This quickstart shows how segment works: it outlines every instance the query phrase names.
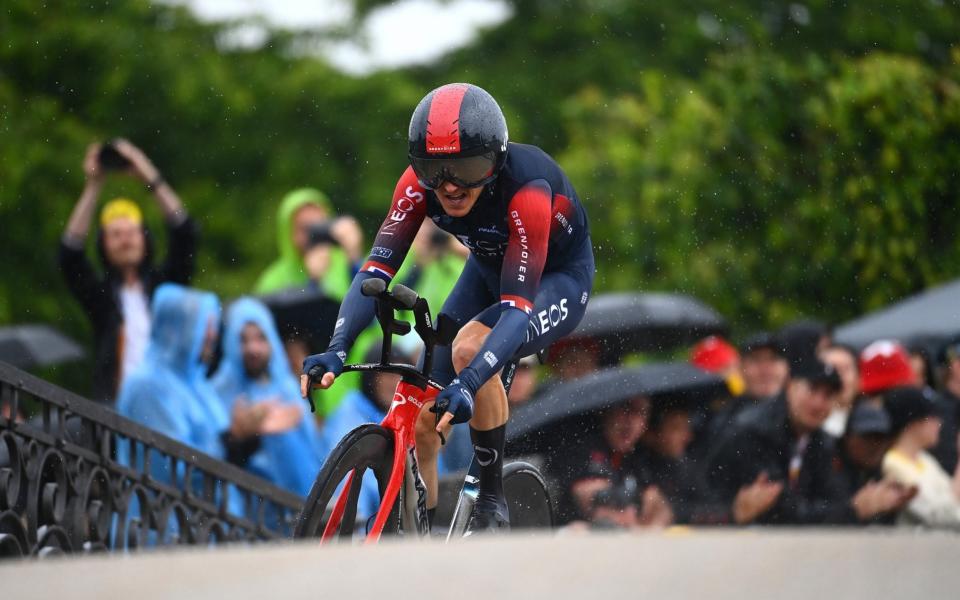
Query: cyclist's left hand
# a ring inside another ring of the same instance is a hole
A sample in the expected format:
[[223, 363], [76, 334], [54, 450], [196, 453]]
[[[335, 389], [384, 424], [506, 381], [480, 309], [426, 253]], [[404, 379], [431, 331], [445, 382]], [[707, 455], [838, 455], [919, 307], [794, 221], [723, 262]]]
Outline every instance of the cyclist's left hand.
[[436, 431], [441, 432], [448, 423], [457, 424], [469, 421], [473, 417], [474, 401], [473, 393], [456, 378], [452, 383], [437, 395], [434, 406], [429, 411], [442, 415], [436, 427]]

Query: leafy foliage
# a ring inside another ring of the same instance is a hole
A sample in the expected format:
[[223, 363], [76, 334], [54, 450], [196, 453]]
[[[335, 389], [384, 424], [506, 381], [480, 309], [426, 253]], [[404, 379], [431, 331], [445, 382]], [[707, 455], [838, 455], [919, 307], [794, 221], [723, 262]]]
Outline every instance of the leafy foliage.
[[[406, 125], [413, 106], [430, 87], [449, 81], [470, 80], [494, 92], [507, 114], [513, 139], [541, 145], [559, 159], [586, 200], [598, 251], [600, 289], [680, 289], [715, 304], [739, 328], [773, 325], [803, 313], [841, 320], [960, 273], [956, 236], [960, 113], [960, 52], [951, 48], [960, 25], [957, 0], [878, 0], [874, 2], [683, 0], [668, 2], [513, 0], [511, 19], [482, 33], [475, 42], [430, 66], [352, 77], [299, 50], [312, 41], [303, 34], [270, 31], [265, 45], [251, 50], [227, 43], [237, 24], [201, 24], [185, 10], [165, 4], [8, 0], [0, 11], [0, 221], [7, 250], [0, 282], [0, 322], [49, 321], [76, 336], [86, 336], [86, 323], [54, 268], [56, 242], [82, 186], [81, 160], [86, 143], [119, 135], [132, 139], [153, 158], [204, 228], [197, 284], [229, 297], [245, 293], [276, 252], [273, 221], [280, 196], [293, 187], [312, 184], [328, 192], [340, 209], [357, 215], [370, 236], [381, 219], [387, 197], [405, 164]], [[140, 201], [155, 229], [160, 216], [139, 184], [114, 177], [104, 196], [126, 194]], [[360, 19], [386, 2], [356, 1]]]
[[960, 252], [949, 229], [958, 216], [956, 182], [958, 92], [955, 76], [938, 72], [915, 59], [878, 54], [829, 66], [814, 57], [802, 64], [746, 53], [722, 57], [698, 85], [647, 72], [636, 83], [636, 92], [611, 95], [587, 89], [567, 104], [572, 141], [561, 158], [589, 198], [594, 223], [617, 223], [616, 230], [601, 230], [599, 241], [607, 268], [600, 270], [607, 286], [681, 289], [712, 302], [737, 323], [778, 322], [804, 314], [843, 319], [960, 272]]

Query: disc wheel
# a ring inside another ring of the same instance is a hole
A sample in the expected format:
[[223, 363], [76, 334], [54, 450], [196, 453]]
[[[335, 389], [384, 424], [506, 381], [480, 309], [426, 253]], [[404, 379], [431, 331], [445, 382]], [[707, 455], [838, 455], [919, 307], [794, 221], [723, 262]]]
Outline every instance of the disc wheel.
[[[367, 525], [372, 525], [373, 517], [369, 517], [364, 523], [357, 523], [357, 510], [364, 473], [372, 471], [376, 479], [380, 498], [382, 499], [392, 471], [394, 447], [393, 434], [379, 425], [365, 424], [355, 429], [345, 436], [327, 458], [305, 502], [294, 531], [294, 538], [317, 538], [323, 535], [341, 487], [348, 475], [354, 471], [353, 479], [343, 515], [334, 536], [342, 540], [348, 540], [356, 536], [365, 536]], [[382, 535], [392, 535], [399, 532], [399, 494], [392, 507]]]
[[511, 530], [531, 529], [551, 529], [554, 524], [553, 508], [546, 482], [537, 468], [527, 462], [512, 462], [503, 467], [503, 484], [510, 515]]

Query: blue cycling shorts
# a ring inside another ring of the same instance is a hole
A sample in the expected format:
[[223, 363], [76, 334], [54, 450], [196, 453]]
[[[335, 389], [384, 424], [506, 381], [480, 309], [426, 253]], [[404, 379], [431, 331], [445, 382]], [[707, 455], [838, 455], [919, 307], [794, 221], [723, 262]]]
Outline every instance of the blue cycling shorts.
[[[543, 272], [527, 326], [525, 340], [512, 358], [514, 360], [539, 352], [573, 331], [582, 319], [592, 290], [595, 269], [592, 255], [559, 271]], [[491, 328], [497, 323], [503, 310], [515, 310], [500, 304], [500, 271], [493, 266], [482, 262], [470, 254], [463, 271], [440, 311], [455, 320], [459, 329], [470, 321], [477, 321]], [[431, 378], [445, 386], [455, 377], [451, 346], [437, 346]]]

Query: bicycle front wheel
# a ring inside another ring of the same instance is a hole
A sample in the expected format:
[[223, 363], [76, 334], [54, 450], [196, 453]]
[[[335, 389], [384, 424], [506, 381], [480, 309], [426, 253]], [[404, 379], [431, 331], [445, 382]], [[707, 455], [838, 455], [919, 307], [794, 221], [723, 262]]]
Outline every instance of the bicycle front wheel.
[[[340, 490], [348, 476], [353, 473], [351, 485], [339, 525], [334, 532], [340, 539], [350, 539], [357, 535], [365, 535], [367, 523], [372, 523], [372, 515], [358, 514], [364, 476], [369, 470], [375, 477], [379, 498], [382, 499], [392, 472], [394, 448], [393, 434], [380, 425], [366, 424], [355, 429], [342, 439], [325, 462], [306, 500], [294, 532], [294, 538], [320, 538], [325, 531]], [[394, 502], [383, 531], [384, 535], [397, 534], [399, 527], [399, 497]]]
[[506, 464], [503, 469], [503, 485], [510, 515], [511, 530], [537, 529], [551, 529], [554, 524], [553, 509], [552, 504], [545, 480], [537, 468], [526, 462], [519, 461]]

